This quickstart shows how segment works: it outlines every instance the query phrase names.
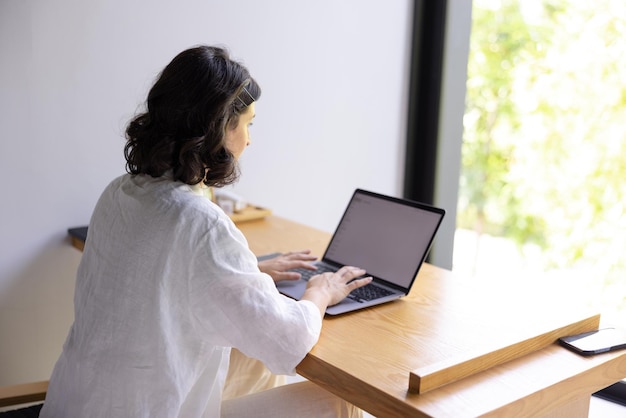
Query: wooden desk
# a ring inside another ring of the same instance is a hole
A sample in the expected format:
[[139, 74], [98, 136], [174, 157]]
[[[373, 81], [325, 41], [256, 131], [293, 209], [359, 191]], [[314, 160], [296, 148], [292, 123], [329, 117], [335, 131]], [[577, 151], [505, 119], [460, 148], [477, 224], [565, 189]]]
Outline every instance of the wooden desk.
[[[454, 276], [451, 272], [425, 264], [410, 295], [403, 300], [335, 318], [326, 317], [320, 341], [296, 369], [300, 374], [378, 417], [390, 416], [401, 417], [549, 416], [554, 415], [587, 417], [591, 394], [626, 377], [626, 351], [583, 358], [555, 344], [422, 394], [408, 393], [409, 373], [421, 365], [425, 357], [437, 358], [438, 352], [455, 352], [455, 344], [461, 357], [468, 341], [476, 345], [470, 349], [480, 350], [481, 340], [506, 338], [507, 332], [532, 332], [534, 326], [547, 320], [545, 310], [532, 308], [534, 303], [553, 308], [553, 315], [558, 316], [558, 294], [543, 299], [532, 290], [528, 299], [522, 297], [530, 289], [517, 288], [486, 289]], [[239, 224], [248, 239], [252, 250], [258, 255], [278, 251], [308, 248], [321, 256], [330, 238], [329, 234], [275, 217], [270, 217], [264, 221]], [[499, 312], [512, 312], [511, 306], [519, 310], [518, 317], [523, 318], [514, 330], [508, 326], [509, 318], [499, 316]], [[484, 328], [484, 334], [468, 335]], [[518, 329], [527, 325], [527, 330]]]
[[[570, 352], [554, 343], [538, 345], [533, 352], [467, 376], [420, 394], [409, 392], [409, 373], [417, 369], [467, 356], [469, 352], [479, 353], [495, 350], [522, 335], [532, 335], [546, 329], [547, 322], [560, 320], [562, 315], [579, 319], [584, 316], [554, 293], [541, 298], [541, 292], [533, 291], [523, 284], [514, 289], [509, 286], [485, 286], [457, 277], [451, 272], [426, 264], [419, 273], [416, 284], [408, 298], [355, 313], [325, 319], [320, 341], [297, 368], [299, 374], [378, 417], [407, 417], [548, 416], [587, 417], [591, 394], [626, 377], [626, 350], [585, 358]], [[246, 236], [253, 252], [258, 255], [301, 249], [310, 249], [320, 256], [329, 240], [329, 234], [270, 215], [265, 220], [245, 222], [238, 225]], [[596, 326], [592, 317], [584, 326]], [[557, 339], [549, 333], [544, 338]]]

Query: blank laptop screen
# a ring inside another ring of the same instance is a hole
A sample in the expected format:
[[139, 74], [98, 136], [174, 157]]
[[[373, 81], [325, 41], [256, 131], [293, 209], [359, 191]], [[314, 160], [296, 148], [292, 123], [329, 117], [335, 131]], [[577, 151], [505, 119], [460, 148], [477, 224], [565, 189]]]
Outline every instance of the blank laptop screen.
[[435, 212], [387, 199], [357, 192], [353, 197], [325, 254], [325, 259], [344, 265], [351, 265], [366, 269], [368, 274], [378, 277], [402, 287], [408, 288], [425, 258], [436, 231], [443, 215]]

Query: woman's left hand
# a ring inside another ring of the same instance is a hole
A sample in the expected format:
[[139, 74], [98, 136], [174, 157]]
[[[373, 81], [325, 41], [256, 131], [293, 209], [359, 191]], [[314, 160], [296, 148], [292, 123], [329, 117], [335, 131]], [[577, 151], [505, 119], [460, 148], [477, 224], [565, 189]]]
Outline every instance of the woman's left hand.
[[311, 270], [316, 270], [316, 267], [310, 263], [318, 258], [310, 254], [310, 250], [303, 250], [301, 251], [295, 251], [280, 255], [273, 258], [261, 261], [258, 262], [259, 269], [273, 278], [274, 282], [278, 282], [284, 280], [297, 280], [301, 277], [300, 273], [289, 271], [288, 270], [299, 268], [303, 268]]

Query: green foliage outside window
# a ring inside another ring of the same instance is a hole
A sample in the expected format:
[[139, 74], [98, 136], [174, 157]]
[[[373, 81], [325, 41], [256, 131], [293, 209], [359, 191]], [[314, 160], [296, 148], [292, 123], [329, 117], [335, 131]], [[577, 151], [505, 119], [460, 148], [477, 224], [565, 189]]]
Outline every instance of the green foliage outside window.
[[[468, 78], [458, 219], [458, 227], [514, 240], [523, 254], [530, 248], [540, 251], [541, 269], [578, 269], [600, 275], [606, 287], [623, 286], [626, 281], [626, 2], [615, 0], [598, 0], [591, 2], [571, 0], [474, 0]], [[620, 302], [626, 308], [626, 295], [622, 292]]]

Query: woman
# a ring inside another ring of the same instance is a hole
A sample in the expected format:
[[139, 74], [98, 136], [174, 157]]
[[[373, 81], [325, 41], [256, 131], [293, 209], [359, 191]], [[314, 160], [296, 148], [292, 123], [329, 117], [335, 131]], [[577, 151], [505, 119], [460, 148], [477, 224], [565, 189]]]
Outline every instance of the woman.
[[[75, 320], [52, 375], [42, 417], [170, 417], [267, 416], [325, 416], [354, 412], [353, 408], [310, 383], [290, 385], [222, 402], [221, 398], [231, 346], [264, 363], [275, 374], [290, 374], [318, 340], [325, 308], [342, 300], [349, 292], [368, 283], [371, 278], [352, 280], [365, 272], [349, 266], [334, 274], [319, 275], [311, 279], [302, 301], [295, 301], [278, 294], [271, 276], [261, 271], [244, 237], [225, 213], [203, 195], [202, 188], [223, 186], [234, 182], [239, 175], [237, 160], [250, 142], [249, 130], [261, 90], [243, 66], [230, 59], [225, 49], [202, 46], [183, 51], [163, 70], [147, 97], [147, 109], [128, 124], [125, 151], [128, 173], [112, 181], [100, 197], [90, 221], [89, 234], [78, 271], [75, 295]], [[279, 275], [284, 258], [264, 267]], [[308, 255], [302, 253], [285, 264], [303, 264]]]

